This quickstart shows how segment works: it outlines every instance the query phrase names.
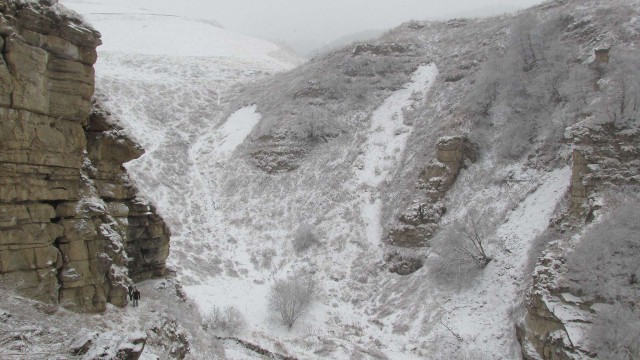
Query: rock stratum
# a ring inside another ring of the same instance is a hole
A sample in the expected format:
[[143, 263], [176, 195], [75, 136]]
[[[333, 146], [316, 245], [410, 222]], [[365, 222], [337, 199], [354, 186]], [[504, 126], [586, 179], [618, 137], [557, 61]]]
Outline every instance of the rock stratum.
[[102, 312], [108, 303], [123, 307], [126, 303], [126, 289], [132, 280], [166, 274], [165, 262], [169, 251], [169, 229], [153, 207], [137, 197], [137, 190], [131, 183], [123, 164], [142, 155], [145, 151], [121, 131], [94, 98], [94, 64], [97, 59], [96, 47], [101, 44], [100, 34], [71, 12], [53, 1], [28, 2], [2, 0], [0, 4], [0, 46], [2, 50], [0, 61], [0, 280], [2, 286], [34, 299], [85, 312]]

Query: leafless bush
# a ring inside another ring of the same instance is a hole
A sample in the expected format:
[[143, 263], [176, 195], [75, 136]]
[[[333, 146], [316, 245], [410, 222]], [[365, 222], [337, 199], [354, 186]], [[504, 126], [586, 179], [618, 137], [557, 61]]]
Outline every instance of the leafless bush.
[[492, 259], [487, 250], [487, 246], [490, 241], [489, 235], [491, 230], [487, 219], [481, 217], [475, 214], [469, 214], [463, 219], [455, 222], [442, 232], [435, 239], [433, 243], [433, 251], [437, 253], [438, 257], [435, 261], [436, 274], [441, 275], [445, 278], [450, 279], [456, 279], [485, 267]]
[[640, 224], [638, 220], [640, 216], [640, 202], [636, 200], [621, 206], [595, 227], [583, 237], [567, 260], [568, 276], [571, 282], [571, 287], [578, 292], [595, 297], [603, 298], [609, 301], [621, 300], [635, 297], [634, 293], [640, 293], [638, 286], [640, 275]]
[[640, 112], [640, 76], [637, 71], [640, 64], [638, 58], [639, 52], [620, 50], [614, 53], [613, 61], [607, 66], [607, 72], [611, 73], [604, 89], [605, 93], [604, 97], [607, 102], [607, 115], [612, 122], [622, 121], [628, 118], [636, 118]]
[[505, 126], [498, 150], [499, 156], [504, 159], [517, 160], [531, 148], [532, 140], [535, 138], [537, 129], [535, 128], [536, 124], [535, 121], [522, 121], [515, 124], [508, 124]]
[[500, 64], [496, 59], [490, 59], [483, 66], [476, 80], [476, 85], [470, 91], [462, 105], [465, 110], [473, 117], [480, 118], [485, 118], [489, 116], [492, 109], [497, 98], [502, 76]]
[[301, 224], [295, 232], [293, 238], [293, 246], [295, 251], [299, 253], [318, 243], [318, 238], [313, 232], [312, 226], [308, 224]]
[[267, 269], [271, 268], [273, 264], [273, 260], [277, 255], [276, 249], [271, 248], [265, 248], [254, 251], [251, 255], [250, 260], [253, 265], [257, 268]]
[[[401, 275], [408, 275], [420, 269], [424, 264], [425, 253], [417, 252], [413, 249], [408, 250], [402, 249], [394, 249], [385, 254], [385, 258], [389, 271]], [[359, 275], [362, 276], [367, 276], [366, 272]], [[362, 282], [366, 284], [366, 281]]]
[[640, 344], [637, 339], [640, 338], [640, 313], [637, 307], [637, 300], [640, 296], [640, 222], [640, 200], [629, 200], [618, 207], [585, 234], [567, 259], [567, 275], [570, 287], [574, 292], [612, 305], [608, 309], [596, 314], [590, 334], [590, 340], [600, 359], [628, 360], [640, 358]]
[[214, 307], [212, 312], [204, 318], [204, 325], [212, 330], [222, 332], [231, 335], [235, 334], [246, 325], [246, 320], [243, 314], [236, 308], [232, 306], [226, 306], [223, 311], [218, 307]]
[[598, 358], [602, 359], [621, 360], [630, 360], [640, 358], [640, 322], [640, 314], [631, 310], [620, 304], [615, 304], [612, 308], [598, 314], [590, 334], [590, 338], [594, 348], [598, 353]]
[[[552, 148], [558, 141], [564, 127], [578, 121], [578, 116], [592, 112], [587, 105], [595, 102], [590, 98], [595, 95], [592, 71], [587, 66], [577, 65], [571, 54], [578, 52], [575, 44], [558, 35], [566, 25], [566, 18], [562, 16], [553, 16], [541, 18], [528, 14], [515, 19], [507, 47], [485, 63], [475, 76], [476, 82], [464, 100], [461, 109], [478, 123], [475, 137], [483, 138], [477, 143], [483, 144], [498, 155], [498, 161], [510, 161], [521, 158], [542, 143]], [[558, 113], [562, 113], [562, 121], [558, 121]]]
[[282, 279], [276, 280], [271, 289], [268, 299], [270, 309], [280, 314], [282, 319], [282, 323], [290, 329], [312, 300], [316, 290], [316, 284], [314, 279], [309, 276], [298, 276], [294, 275], [286, 279]]

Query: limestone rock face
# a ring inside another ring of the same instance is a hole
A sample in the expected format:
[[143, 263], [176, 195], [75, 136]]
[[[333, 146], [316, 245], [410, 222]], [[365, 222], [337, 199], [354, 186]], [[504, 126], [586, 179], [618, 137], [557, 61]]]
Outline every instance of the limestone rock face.
[[572, 174], [572, 179], [570, 191], [571, 197], [570, 203], [572, 215], [589, 219], [593, 211], [599, 206], [593, 197], [597, 190], [607, 184], [628, 185], [634, 185], [640, 183], [640, 140], [640, 133], [636, 127], [625, 124], [616, 125], [611, 123], [607, 123], [599, 126], [575, 128], [570, 134], [569, 140], [574, 144]]
[[399, 224], [392, 228], [387, 237], [387, 242], [392, 245], [404, 247], [418, 247], [427, 245], [428, 241], [435, 232], [440, 219], [446, 211], [446, 207], [443, 201], [447, 192], [454, 183], [461, 169], [468, 163], [474, 163], [477, 159], [476, 146], [463, 136], [441, 138], [437, 143], [436, 158], [429, 162], [421, 174], [418, 183], [418, 188], [421, 200], [416, 200], [399, 218]]
[[[569, 292], [558, 279], [562, 277], [563, 267], [566, 262], [566, 248], [571, 248], [570, 239], [560, 239], [549, 243], [537, 262], [533, 278], [533, 282], [526, 306], [526, 313], [518, 325], [517, 332], [524, 359], [558, 359], [595, 358], [596, 354], [580, 336], [571, 336], [572, 328], [590, 326], [592, 322], [591, 316], [597, 312], [589, 301], [568, 301], [565, 292]], [[590, 222], [602, 204], [598, 199], [603, 192], [610, 191], [613, 186], [638, 185], [640, 181], [640, 131], [634, 123], [620, 124], [606, 123], [601, 125], [581, 126], [571, 129], [568, 141], [574, 145], [571, 185], [570, 190], [570, 206], [562, 216], [568, 224]]]
[[562, 295], [562, 289], [556, 286], [556, 281], [558, 270], [566, 260], [562, 256], [557, 256], [557, 252], [552, 249], [547, 249], [540, 258], [533, 277], [533, 287], [526, 304], [527, 312], [524, 317], [517, 325], [517, 336], [522, 348], [523, 359], [536, 359], [540, 358], [561, 360], [579, 358], [583, 358], [587, 354], [581, 354], [572, 342], [566, 327], [560, 318], [552, 311], [553, 307], [559, 308], [567, 306], [561, 303]]
[[0, 0], [0, 102], [0, 280], [3, 286], [15, 289], [28, 297], [65, 306], [80, 311], [104, 311], [108, 302], [123, 307], [126, 303], [126, 288], [133, 278], [164, 274], [169, 248], [169, 230], [154, 209], [139, 200], [122, 164], [142, 155], [144, 151], [111, 122], [108, 114], [92, 101], [94, 90], [94, 64], [97, 59], [96, 48], [100, 43], [100, 34], [60, 5], [49, 1], [29, 2]]

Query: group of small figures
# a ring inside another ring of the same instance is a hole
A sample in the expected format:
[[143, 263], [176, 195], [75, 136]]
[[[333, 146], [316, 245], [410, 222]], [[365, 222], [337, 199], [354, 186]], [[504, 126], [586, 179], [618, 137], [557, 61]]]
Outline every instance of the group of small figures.
[[137, 307], [141, 296], [140, 292], [137, 287], [134, 288], [133, 286], [129, 285], [128, 290], [129, 300], [133, 302], [133, 307]]

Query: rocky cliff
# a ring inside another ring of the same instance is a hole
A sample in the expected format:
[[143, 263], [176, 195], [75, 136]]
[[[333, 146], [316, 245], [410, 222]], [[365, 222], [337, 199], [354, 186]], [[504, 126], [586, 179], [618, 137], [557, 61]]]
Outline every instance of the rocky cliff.
[[169, 247], [169, 230], [153, 208], [138, 198], [122, 164], [143, 155], [143, 150], [113, 125], [109, 115], [92, 99], [94, 91], [94, 64], [97, 59], [96, 47], [101, 43], [99, 34], [77, 16], [52, 0], [34, 2], [2, 0], [0, 4], [0, 46], [2, 50], [0, 61], [0, 280], [3, 286], [35, 299], [89, 312], [104, 310], [107, 302], [120, 306], [126, 303], [126, 288], [132, 279], [164, 274]]
[[[550, 241], [538, 259], [533, 275], [532, 287], [526, 303], [526, 314], [518, 326], [518, 337], [523, 347], [523, 359], [536, 359], [540, 356], [547, 359], [603, 358], [609, 358], [605, 351], [606, 346], [594, 346], [593, 326], [603, 322], [600, 318], [609, 308], [619, 302], [629, 304], [634, 307], [640, 288], [637, 284], [634, 265], [616, 268], [620, 256], [634, 257], [633, 251], [621, 246], [613, 246], [613, 255], [608, 253], [606, 248], [597, 250], [596, 261], [587, 262], [578, 255], [581, 251], [575, 249], [589, 234], [583, 230], [585, 223], [597, 222], [592, 228], [602, 222], [601, 218], [613, 207], [618, 206], [611, 198], [618, 198], [616, 202], [624, 202], [633, 197], [626, 194], [630, 189], [635, 189], [640, 181], [640, 132], [634, 118], [628, 121], [590, 126], [575, 126], [567, 132], [567, 138], [574, 146], [571, 185], [565, 211], [555, 222]], [[624, 289], [624, 295], [617, 295], [617, 287], [611, 286], [604, 294], [592, 295], [584, 278], [595, 278], [591, 272], [586, 275], [571, 273], [571, 261], [580, 263], [596, 272], [602, 272], [601, 278], [592, 280], [603, 282], [619, 276], [629, 278], [618, 285]], [[617, 234], [609, 229], [605, 232], [608, 238], [597, 238], [600, 244], [614, 243]], [[627, 350], [623, 340], [612, 341], [623, 352]], [[638, 245], [632, 234], [628, 240], [632, 248]], [[599, 267], [599, 260], [606, 261], [605, 272]], [[622, 328], [621, 323], [615, 323], [616, 328]], [[630, 324], [634, 319], [623, 319]], [[625, 227], [622, 222], [617, 228]]]
[[444, 200], [447, 193], [466, 164], [473, 163], [477, 160], [477, 148], [467, 137], [461, 136], [445, 137], [439, 139], [436, 145], [437, 149], [435, 159], [431, 160], [420, 174], [416, 187], [420, 192], [419, 197], [399, 218], [400, 224], [390, 230], [387, 240], [389, 244], [405, 247], [414, 247], [427, 245], [429, 239], [435, 232], [440, 219], [446, 211]]

